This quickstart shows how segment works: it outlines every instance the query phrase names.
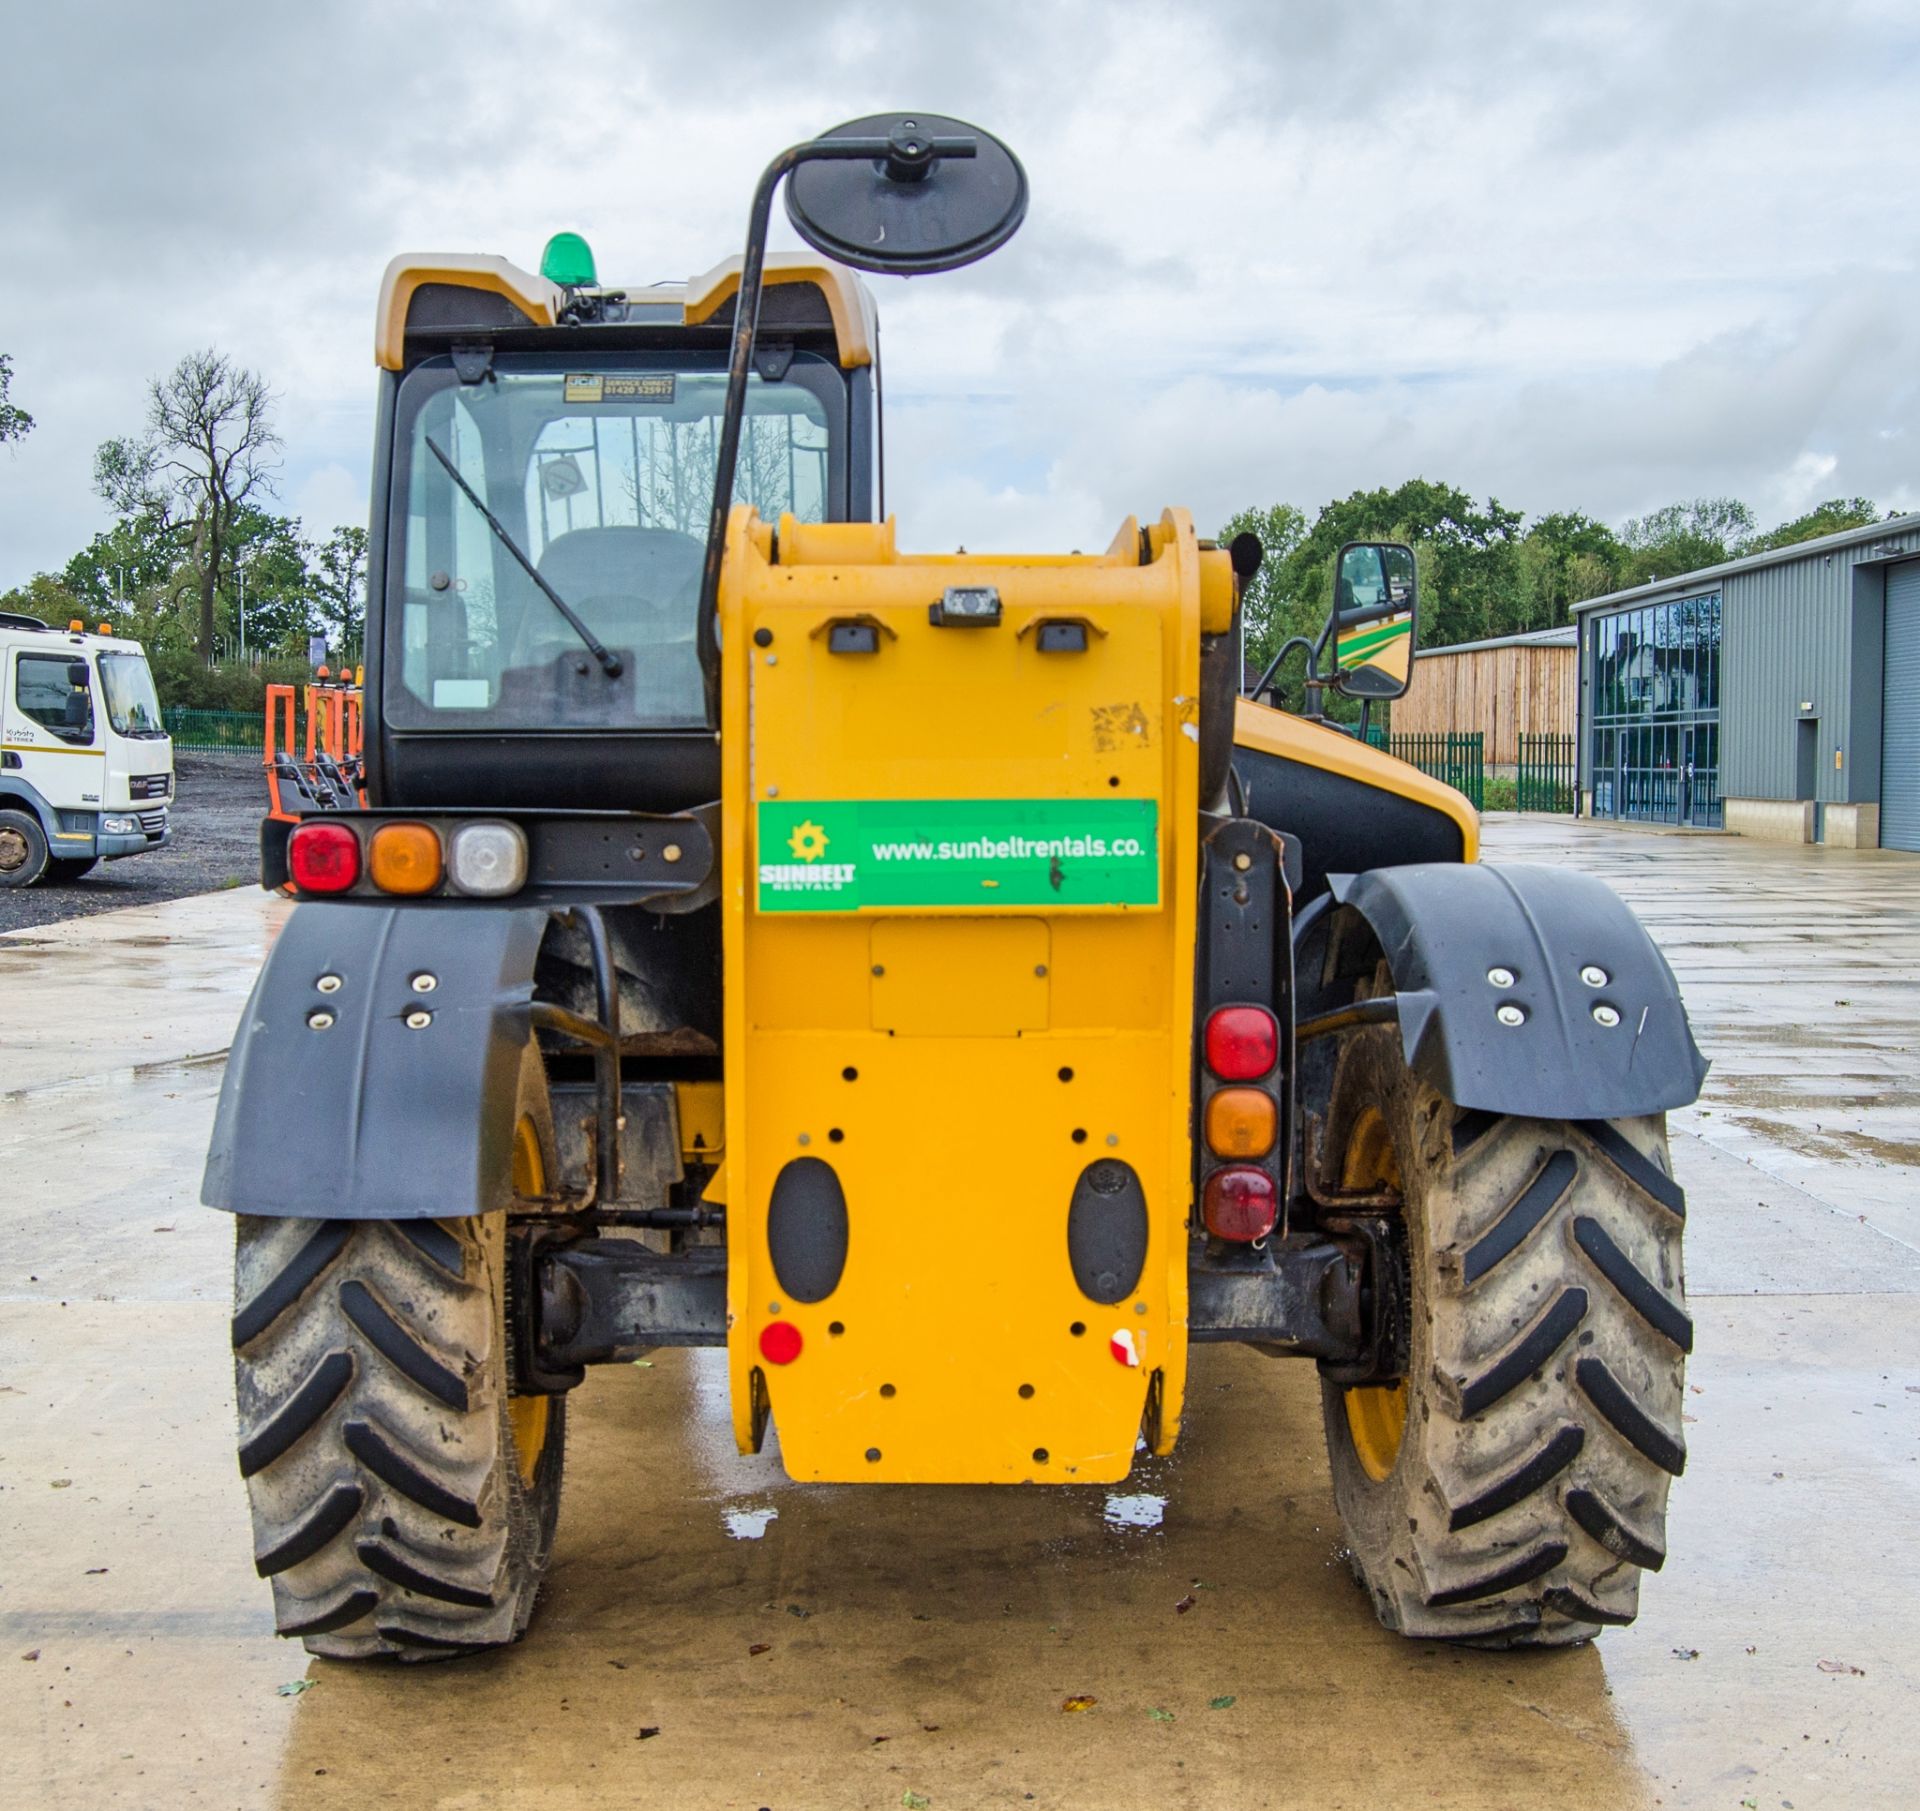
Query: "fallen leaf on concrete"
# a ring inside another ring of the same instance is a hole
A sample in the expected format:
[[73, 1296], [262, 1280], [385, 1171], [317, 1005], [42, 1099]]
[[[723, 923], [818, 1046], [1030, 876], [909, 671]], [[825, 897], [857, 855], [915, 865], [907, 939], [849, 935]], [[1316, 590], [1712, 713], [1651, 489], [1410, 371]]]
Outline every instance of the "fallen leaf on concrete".
[[930, 1733], [937, 1732], [941, 1726], [937, 1725], [921, 1725], [923, 1731]]
[[71, 1478], [58, 1478], [50, 1481], [50, 1488], [58, 1490], [70, 1488], [72, 1484]]
[[764, 1643], [750, 1644], [749, 1651], [750, 1657], [757, 1656], [770, 1651], [772, 1644]]
[[285, 1697], [296, 1697], [310, 1690], [316, 1685], [317, 1681], [310, 1679], [297, 1679], [280, 1684], [275, 1688], [276, 1694]]
[[637, 1731], [635, 1739], [644, 1741], [658, 1736], [661, 1732], [660, 1726], [644, 1726]]
[[1064, 1699], [1061, 1706], [1063, 1712], [1076, 1713], [1090, 1710], [1097, 1705], [1098, 1699], [1090, 1695], [1073, 1695]]
[[22, 1661], [37, 1661], [40, 1656], [41, 1650], [37, 1648], [28, 1651], [21, 1655]]
[[1699, 1658], [1699, 1649], [1674, 1647], [1671, 1651], [1674, 1657], [1691, 1661]]
[[617, 1659], [611, 1659], [606, 1663], [618, 1670], [628, 1670], [628, 1663]]
[[1190, 1592], [1177, 1601], [1174, 1607], [1177, 1614], [1184, 1615], [1197, 1605], [1197, 1597]]
[[642, 1358], [631, 1361], [634, 1368], [654, 1368], [654, 1361]]
[[1820, 1671], [1831, 1674], [1859, 1676], [1865, 1676], [1864, 1669], [1842, 1661], [1821, 1659], [1817, 1664]]
[[1212, 1710], [1224, 1710], [1232, 1708], [1237, 1701], [1235, 1695], [1223, 1695], [1210, 1700], [1208, 1708]]
[[103, 1575], [110, 1571], [108, 1567], [103, 1566], [96, 1568], [91, 1568], [87, 1569], [87, 1575], [91, 1576], [96, 1575]]
[[170, 1233], [176, 1230], [176, 1227], [172, 1225], [155, 1226], [152, 1230], [155, 1233]]
[[889, 1741], [893, 1738], [889, 1735], [883, 1734], [870, 1738], [870, 1745], [879, 1745]]
[[905, 1789], [900, 1802], [906, 1811], [928, 1811], [931, 1801], [929, 1797], [910, 1789]]

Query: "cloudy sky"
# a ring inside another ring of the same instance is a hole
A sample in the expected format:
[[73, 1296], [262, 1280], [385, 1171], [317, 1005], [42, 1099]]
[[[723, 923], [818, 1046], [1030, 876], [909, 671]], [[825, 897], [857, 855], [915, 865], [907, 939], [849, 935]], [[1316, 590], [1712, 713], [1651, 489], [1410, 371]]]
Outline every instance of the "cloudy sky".
[[1033, 183], [1028, 223], [1007, 250], [961, 274], [875, 283], [886, 324], [891, 499], [908, 546], [1102, 546], [1121, 516], [1185, 502], [1207, 529], [1241, 506], [1289, 500], [1311, 510], [1348, 490], [1426, 475], [1535, 513], [1576, 507], [1615, 520], [1685, 495], [1736, 493], [1770, 523], [1839, 493], [1920, 509], [1920, 10], [1909, 0], [1687, 0], [1560, 6], [1549, 0], [1193, 0], [1178, 6], [1068, 0], [729, 0], [561, 4], [316, 0], [297, 6], [66, 2], [15, 21], [0, 126], [0, 345], [38, 430], [0, 457], [0, 588], [62, 562], [108, 519], [88, 483], [96, 443], [139, 425], [143, 383], [195, 346], [220, 346], [270, 379], [286, 444], [278, 503], [316, 531], [366, 517], [373, 302], [384, 261], [399, 249], [501, 252], [531, 267], [551, 230], [583, 230], [608, 281], [677, 280], [738, 249], [752, 181], [775, 149], [849, 117], [907, 106], [978, 121], [1015, 147]]

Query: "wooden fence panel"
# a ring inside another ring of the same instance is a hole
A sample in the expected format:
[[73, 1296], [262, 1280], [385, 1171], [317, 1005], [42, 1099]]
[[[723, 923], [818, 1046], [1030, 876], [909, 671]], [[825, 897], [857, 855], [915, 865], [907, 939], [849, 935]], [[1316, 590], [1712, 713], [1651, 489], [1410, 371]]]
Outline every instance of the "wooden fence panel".
[[1408, 694], [1390, 707], [1392, 734], [1483, 734], [1486, 759], [1490, 765], [1513, 765], [1518, 761], [1520, 736], [1573, 735], [1576, 730], [1577, 651], [1573, 646], [1512, 644], [1457, 653], [1438, 650], [1417, 657]]

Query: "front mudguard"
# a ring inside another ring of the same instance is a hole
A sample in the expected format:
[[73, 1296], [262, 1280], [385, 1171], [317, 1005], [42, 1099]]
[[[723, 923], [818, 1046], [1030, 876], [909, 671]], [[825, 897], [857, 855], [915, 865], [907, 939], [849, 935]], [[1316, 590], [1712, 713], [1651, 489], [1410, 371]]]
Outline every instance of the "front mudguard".
[[[1547, 866], [1426, 863], [1328, 877], [1333, 901], [1363, 918], [1391, 972], [1403, 1049], [1409, 1067], [1461, 1109], [1549, 1119], [1622, 1118], [1671, 1110], [1697, 1099], [1708, 1065], [1694, 1042], [1675, 980], [1665, 960], [1630, 909], [1603, 882], [1573, 870]], [[1502, 970], [1513, 976], [1506, 986], [1489, 979]]]
[[511, 1198], [512, 1118], [523, 1052], [533, 1034], [529, 1014], [535, 962], [549, 914], [527, 909], [436, 911], [430, 907], [374, 908], [309, 902], [296, 906], [267, 957], [232, 1045], [202, 1185], [202, 1201], [213, 1208], [259, 1215], [350, 1219], [454, 1217], [505, 1209]]

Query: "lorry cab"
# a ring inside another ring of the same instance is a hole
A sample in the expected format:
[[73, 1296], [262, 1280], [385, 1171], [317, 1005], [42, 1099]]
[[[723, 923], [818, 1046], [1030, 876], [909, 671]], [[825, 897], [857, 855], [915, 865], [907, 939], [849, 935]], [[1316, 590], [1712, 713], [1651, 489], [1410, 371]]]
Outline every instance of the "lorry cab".
[[26, 886], [43, 877], [75, 880], [102, 859], [118, 859], [159, 847], [167, 840], [174, 785], [172, 750], [145, 653], [138, 642], [114, 636], [106, 623], [92, 634], [76, 621], [62, 630], [31, 616], [0, 612], [0, 886]]

